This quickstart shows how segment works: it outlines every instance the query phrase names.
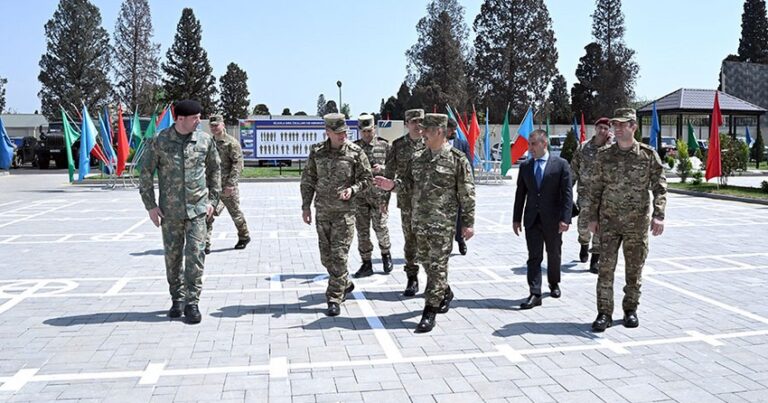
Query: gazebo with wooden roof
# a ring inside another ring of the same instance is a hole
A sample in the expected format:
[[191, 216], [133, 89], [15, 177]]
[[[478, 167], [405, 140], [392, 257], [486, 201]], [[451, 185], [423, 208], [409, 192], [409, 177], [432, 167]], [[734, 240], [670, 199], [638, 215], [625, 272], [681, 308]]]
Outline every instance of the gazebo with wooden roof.
[[[681, 88], [656, 100], [656, 108], [660, 121], [662, 116], [676, 116], [676, 139], [683, 139], [683, 115], [707, 115], [711, 121], [714, 102], [715, 92], [719, 93], [719, 102], [722, 115], [727, 118], [728, 130], [729, 135], [735, 136], [734, 117], [755, 117], [758, 133], [760, 129], [760, 116], [766, 114], [766, 109], [723, 92], [714, 90]], [[654, 103], [650, 102], [637, 110], [638, 123], [642, 133], [643, 117], [651, 117]]]

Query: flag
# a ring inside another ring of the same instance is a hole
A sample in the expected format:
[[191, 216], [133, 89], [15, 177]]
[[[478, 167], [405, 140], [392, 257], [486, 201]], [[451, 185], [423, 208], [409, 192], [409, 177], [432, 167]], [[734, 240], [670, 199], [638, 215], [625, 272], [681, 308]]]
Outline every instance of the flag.
[[533, 123], [533, 112], [530, 106], [522, 121], [517, 131], [518, 136], [517, 137], [511, 151], [511, 161], [516, 161], [523, 156], [528, 149], [528, 140], [530, 133], [534, 130]]
[[122, 104], [118, 104], [118, 119], [117, 142], [117, 162], [117, 175], [120, 176], [124, 172], [129, 152], [129, 145], [123, 120], [122, 108]]
[[658, 144], [658, 140], [661, 129], [656, 107], [656, 103], [654, 100], [652, 110], [652, 119], [649, 136], [649, 146], [658, 152], [659, 149]]
[[[129, 144], [133, 145], [133, 148], [138, 148], [138, 146], [141, 142], [143, 138], [143, 135], [141, 131], [141, 126], [140, 121], [137, 110], [135, 110], [133, 118], [131, 124], [131, 133], [129, 141]], [[135, 140], [135, 145], [133, 144]]]
[[67, 115], [63, 107], [62, 106], [61, 110], [63, 130], [63, 135], [65, 142], [68, 165], [68, 174], [70, 183], [74, 182], [74, 172], [75, 168], [74, 163], [74, 158], [72, 152], [72, 145], [75, 140], [73, 130], [68, 120]]
[[105, 107], [105, 111], [104, 115], [99, 114], [99, 132], [102, 143], [104, 155], [107, 163], [107, 167], [109, 172], [113, 172], [112, 168], [115, 161], [114, 153], [113, 148], [111, 142], [111, 131], [109, 128], [111, 124]]
[[9, 170], [11, 166], [13, 161], [14, 151], [13, 143], [10, 139], [7, 133], [3, 122], [1, 117], [0, 120], [0, 169]]
[[574, 115], [573, 119], [572, 128], [573, 134], [577, 142], [578, 142], [579, 138], [579, 130], [578, 126], [577, 119]]
[[695, 131], [689, 119], [688, 124], [688, 135], [687, 144], [688, 148], [689, 156], [693, 154], [696, 150], [700, 148], [698, 142], [695, 137]]
[[748, 148], [752, 147], [753, 142], [751, 137], [750, 135], [749, 128], [747, 125], [746, 130], [746, 143], [748, 147]]
[[582, 111], [581, 114], [581, 121], [580, 130], [579, 143], [581, 144], [585, 142], [586, 140], [586, 128], [585, 124], [584, 115]]
[[485, 121], [485, 125], [484, 154], [484, 158], [486, 161], [484, 169], [488, 173], [491, 169], [491, 163], [489, 162], [491, 159], [490, 131], [489, 128], [489, 110], [490, 109], [486, 108]]
[[171, 110], [171, 106], [170, 105], [163, 111], [158, 120], [156, 128], [156, 132], [160, 132], [160, 131], [169, 127], [174, 123], [172, 116]]
[[708, 181], [712, 178], [722, 176], [721, 155], [719, 133], [719, 128], [723, 123], [722, 115], [720, 110], [718, 93], [716, 90], [710, 125], [709, 143], [709, 147], [707, 155], [707, 159], [705, 175], [705, 179]]
[[84, 104], [83, 108], [81, 128], [80, 144], [79, 167], [78, 171], [79, 181], [83, 181], [89, 173], [90, 165], [90, 155], [96, 144], [96, 130], [87, 110], [87, 108]]
[[551, 147], [552, 147], [549, 140], [550, 138], [550, 118], [551, 117], [547, 116], [546, 121], [546, 131], [545, 129], [548, 147], [548, 151], [551, 151]]
[[470, 164], [474, 167], [475, 158], [474, 157], [476, 153], [475, 147], [480, 134], [480, 130], [478, 121], [476, 111], [473, 104], [473, 110], [468, 136], [470, 155]]
[[[457, 121], [457, 125], [456, 134], [457, 138], [458, 138], [464, 141], [468, 141], [464, 131], [463, 132], [461, 126], [458, 121]], [[446, 105], [448, 116], [456, 121], [457, 120], [453, 112], [450, 106]]]
[[144, 140], [154, 137], [154, 136], [156, 132], [157, 116], [156, 112], [153, 112], [149, 125], [147, 128], [143, 137], [143, 141]]
[[512, 165], [511, 159], [510, 140], [510, 131], [508, 118], [508, 114], [509, 104], [508, 106], [505, 115], [501, 132], [502, 139], [501, 152], [501, 160], [500, 173], [504, 177]]

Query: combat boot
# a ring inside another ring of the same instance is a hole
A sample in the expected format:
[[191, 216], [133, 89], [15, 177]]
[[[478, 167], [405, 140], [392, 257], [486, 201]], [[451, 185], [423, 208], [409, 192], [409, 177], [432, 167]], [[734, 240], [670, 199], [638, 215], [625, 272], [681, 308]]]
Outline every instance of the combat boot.
[[450, 287], [451, 286], [448, 286], [445, 292], [444, 298], [441, 302], [437, 312], [443, 314], [448, 312], [450, 308], [450, 304], [454, 297], [454, 295]]
[[603, 332], [608, 328], [612, 326], [612, 319], [609, 315], [600, 313], [592, 324], [592, 328], [594, 332]]
[[234, 247], [234, 249], [238, 250], [245, 249], [247, 245], [251, 240], [250, 237], [248, 237], [244, 239], [240, 239]]
[[352, 276], [355, 278], [360, 278], [367, 277], [373, 275], [372, 263], [370, 259], [368, 260], [363, 260], [363, 262], [361, 266], [357, 272]]
[[598, 267], [600, 254], [598, 253], [593, 253], [591, 257], [589, 271], [592, 273], [597, 274], [600, 272], [599, 271]]
[[623, 320], [623, 325], [628, 328], [635, 328], [639, 326], [639, 320], [637, 316], [636, 311], [632, 310], [628, 311], [625, 311], [625, 314]]
[[393, 269], [393, 265], [392, 261], [391, 256], [390, 254], [382, 254], [382, 261], [383, 269], [385, 274], [389, 274]]
[[355, 289], [355, 284], [350, 281], [348, 285], [345, 290], [345, 292], [342, 298], [342, 302], [344, 302], [347, 298], [350, 293]]
[[466, 255], [467, 253], [467, 247], [466, 243], [464, 239], [461, 239], [458, 241], [459, 251], [461, 255]]
[[340, 307], [338, 303], [337, 303], [332, 302], [328, 303], [328, 308], [326, 314], [327, 316], [334, 317], [339, 315], [340, 313]]
[[407, 279], [407, 284], [405, 289], [403, 293], [404, 296], [415, 296], [418, 291], [419, 286], [418, 282], [418, 278], [417, 275], [410, 276], [410, 274]]
[[205, 255], [209, 255], [211, 252], [210, 246], [206, 246], [204, 249], [204, 253]]
[[180, 318], [184, 309], [184, 301], [172, 301], [172, 306], [169, 310], [168, 313], [168, 317], [171, 318]]
[[429, 306], [426, 306], [423, 311], [422, 317], [420, 321], [415, 330], [415, 333], [426, 333], [431, 331], [434, 327], [436, 323], [436, 319], [437, 309]]
[[187, 323], [192, 324], [197, 324], [201, 322], [201, 314], [197, 304], [190, 304], [185, 307], [184, 311], [184, 315], [187, 319]]
[[579, 256], [580, 260], [582, 263], [586, 263], [588, 259], [589, 255], [589, 245], [581, 245], [580, 253]]

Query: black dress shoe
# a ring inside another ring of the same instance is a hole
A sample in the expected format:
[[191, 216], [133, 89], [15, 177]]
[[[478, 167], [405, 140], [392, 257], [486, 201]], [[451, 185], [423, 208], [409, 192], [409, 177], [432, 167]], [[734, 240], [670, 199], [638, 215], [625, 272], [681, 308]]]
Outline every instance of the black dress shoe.
[[524, 310], [531, 309], [536, 306], [540, 306], [541, 304], [541, 296], [539, 295], [531, 294], [526, 301], [520, 305], [520, 309]]
[[182, 301], [172, 301], [172, 306], [169, 310], [168, 313], [168, 317], [173, 318], [180, 318], [183, 312], [185, 303]]
[[467, 246], [465, 240], [462, 239], [458, 241], [459, 251], [461, 255], [466, 255], [467, 253]]
[[629, 328], [635, 328], [639, 326], [639, 320], [637, 316], [636, 311], [625, 311], [625, 314], [623, 319], [623, 323], [624, 327]]
[[371, 260], [364, 260], [361, 266], [357, 272], [352, 276], [355, 278], [361, 278], [370, 276], [374, 274]]
[[581, 245], [580, 254], [579, 253], [580, 261], [583, 263], [587, 262], [589, 255], [588, 251], [589, 249], [589, 245]]
[[338, 303], [330, 302], [327, 309], [326, 315], [332, 317], [338, 316], [340, 313], [340, 306]]
[[418, 280], [417, 276], [408, 276], [408, 279], [407, 284], [405, 290], [403, 294], [405, 296], [415, 296], [417, 292], [419, 287]]
[[197, 304], [190, 304], [185, 307], [184, 311], [184, 315], [186, 318], [187, 323], [192, 324], [197, 324], [201, 322], [202, 317]]
[[209, 255], [211, 252], [211, 250], [209, 246], [206, 246], [204, 250], [204, 254], [207, 255]]
[[393, 269], [393, 265], [392, 261], [391, 256], [390, 254], [382, 254], [382, 262], [384, 273], [389, 274]]
[[599, 265], [598, 267], [600, 254], [598, 253], [593, 253], [591, 257], [589, 270], [591, 273], [598, 274], [599, 272]]
[[612, 319], [609, 315], [605, 314], [598, 314], [597, 319], [592, 323], [592, 328], [594, 332], [603, 332], [608, 328], [612, 326]]
[[443, 314], [448, 312], [450, 307], [450, 304], [454, 297], [454, 295], [450, 287], [451, 286], [448, 286], [445, 292], [444, 298], [443, 298], [437, 311], [439, 313], [443, 313]]
[[426, 306], [423, 311], [422, 317], [420, 321], [415, 330], [415, 333], [425, 333], [429, 332], [434, 328], [436, 321], [436, 315], [437, 311], [435, 307]]
[[550, 296], [553, 298], [560, 298], [562, 293], [558, 285], [553, 285], [555, 286], [550, 286]]
[[344, 302], [352, 291], [355, 289], [355, 284], [350, 281], [347, 287], [346, 287], [344, 295], [342, 299], [342, 302]]
[[234, 247], [234, 249], [238, 250], [245, 249], [247, 245], [251, 240], [249, 236], [248, 238], [242, 239], [240, 239]]

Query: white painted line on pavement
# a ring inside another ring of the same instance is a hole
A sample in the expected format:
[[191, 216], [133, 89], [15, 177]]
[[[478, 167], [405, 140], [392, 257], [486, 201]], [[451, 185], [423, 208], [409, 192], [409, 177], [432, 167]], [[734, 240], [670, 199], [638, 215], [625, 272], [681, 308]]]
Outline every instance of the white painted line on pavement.
[[21, 202], [21, 200], [16, 200], [8, 202], [7, 202], [0, 204], [0, 207], [4, 207], [9, 205]]
[[275, 357], [270, 359], [269, 370], [269, 374], [270, 378], [287, 378], [289, 371], [289, 366], [288, 362], [287, 357]]
[[520, 362], [526, 361], [525, 357], [517, 351], [507, 344], [499, 344], [495, 345], [496, 349], [505, 357], [511, 362], [515, 363]]
[[402, 355], [399, 350], [396, 344], [382, 323], [379, 317], [375, 313], [372, 306], [362, 291], [354, 291], [353, 295], [365, 318], [372, 330], [379, 343], [383, 349], [387, 358], [394, 360], [402, 359]]
[[692, 336], [697, 338], [701, 341], [716, 347], [725, 345], [724, 343], [720, 341], [713, 337], [705, 335], [697, 331], [686, 331], [686, 333]]
[[151, 385], [156, 384], [163, 372], [166, 365], [166, 361], [161, 363], [149, 363], [146, 368], [141, 377], [138, 383], [141, 385]]
[[619, 344], [610, 340], [603, 338], [597, 340], [597, 343], [602, 346], [617, 354], [629, 354], [630, 352]]
[[48, 282], [46, 281], [41, 281], [34, 285], [35, 286], [30, 287], [17, 296], [15, 296], [6, 302], [0, 305], [0, 314], [4, 313], [10, 309], [36, 293], [40, 289], [44, 287]]
[[11, 377], [0, 386], [0, 391], [9, 391], [14, 392], [19, 390], [30, 381], [32, 380], [35, 375], [39, 370], [39, 368], [31, 368], [29, 369], [25, 369], [19, 370], [16, 374]]
[[126, 230], [116, 236], [115, 240], [121, 240], [124, 236], [129, 234], [135, 229], [142, 225], [150, 219], [146, 216]]
[[8, 222], [0, 224], [0, 228], [4, 227], [24, 221], [28, 220], [28, 219], [36, 217], [53, 212], [54, 211], [73, 206], [81, 202], [79, 201], [63, 205], [62, 205], [39, 212], [28, 216], [23, 218], [18, 219]]
[[106, 297], [109, 296], [114, 296], [119, 295], [119, 293], [127, 284], [130, 280], [130, 278], [124, 278], [117, 280], [113, 286], [106, 292], [102, 295]]
[[275, 291], [280, 290], [282, 287], [281, 280], [281, 276], [283, 276], [279, 273], [275, 273], [270, 276], [270, 290]]

